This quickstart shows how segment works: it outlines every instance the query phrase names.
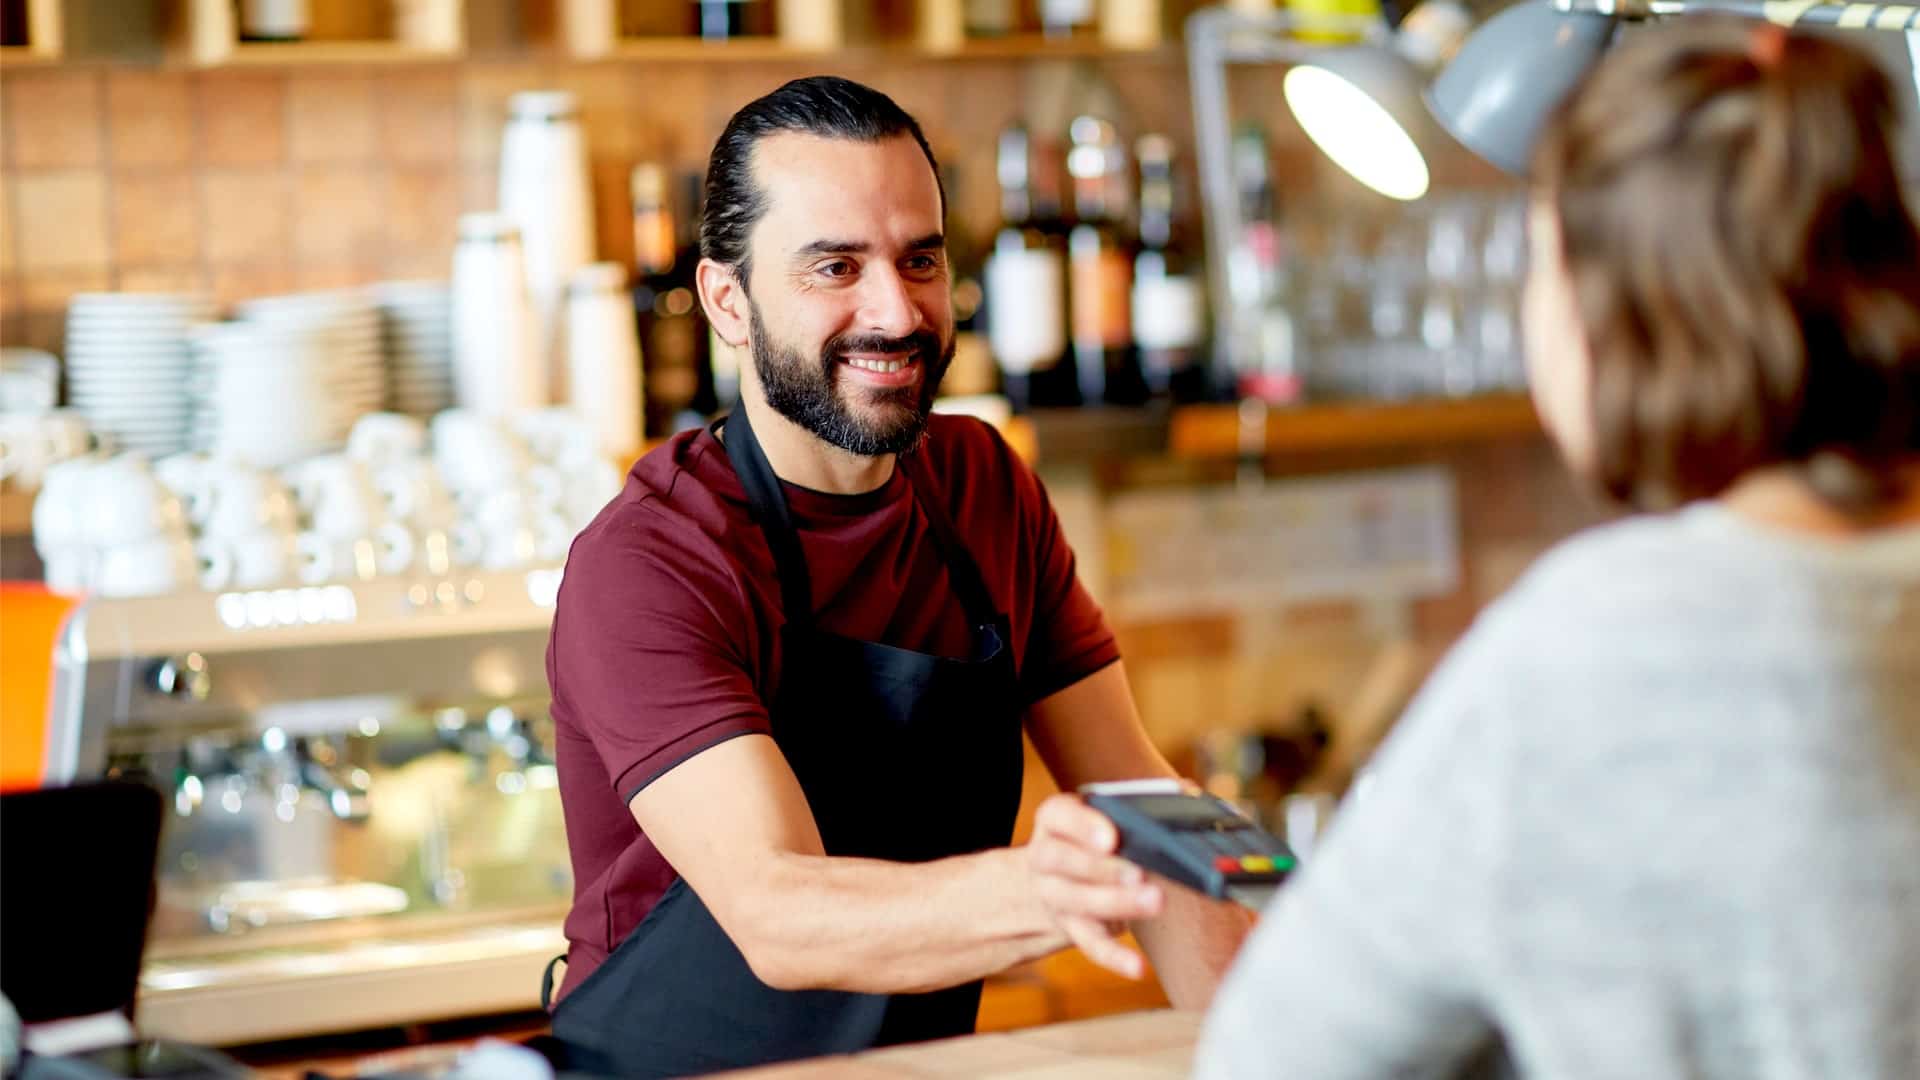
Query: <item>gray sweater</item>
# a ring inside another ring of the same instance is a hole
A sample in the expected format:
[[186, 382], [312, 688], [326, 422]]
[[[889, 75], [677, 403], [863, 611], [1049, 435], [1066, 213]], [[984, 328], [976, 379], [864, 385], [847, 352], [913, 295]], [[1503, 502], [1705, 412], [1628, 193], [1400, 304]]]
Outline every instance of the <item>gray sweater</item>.
[[1199, 1080], [1508, 1074], [1542, 1078], [1920, 1079], [1920, 527], [1841, 544], [1794, 537], [1753, 526], [1711, 503], [1670, 515], [1640, 518], [1592, 531], [1561, 545], [1485, 613], [1425, 688], [1303, 872], [1275, 899], [1224, 985], [1201, 1039]]

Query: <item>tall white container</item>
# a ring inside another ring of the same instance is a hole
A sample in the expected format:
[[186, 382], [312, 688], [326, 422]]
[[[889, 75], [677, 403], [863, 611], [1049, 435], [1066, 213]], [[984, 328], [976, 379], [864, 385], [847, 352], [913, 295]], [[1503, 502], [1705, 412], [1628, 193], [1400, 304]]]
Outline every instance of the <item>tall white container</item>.
[[453, 266], [454, 395], [459, 406], [493, 417], [542, 406], [547, 402], [546, 368], [536, 357], [534, 314], [529, 299], [519, 228], [504, 215], [490, 212], [464, 215], [460, 221]]
[[615, 263], [594, 263], [577, 271], [568, 290], [567, 321], [569, 405], [593, 427], [597, 449], [603, 457], [623, 461], [635, 455], [644, 442], [641, 360], [634, 309], [626, 290], [625, 268]]
[[528, 91], [512, 95], [502, 143], [500, 170], [500, 208], [520, 229], [529, 298], [533, 307], [536, 355], [547, 381], [549, 398], [561, 401], [556, 384], [564, 379], [564, 294], [574, 272], [594, 260], [593, 215], [587, 152], [574, 95], [560, 91]]

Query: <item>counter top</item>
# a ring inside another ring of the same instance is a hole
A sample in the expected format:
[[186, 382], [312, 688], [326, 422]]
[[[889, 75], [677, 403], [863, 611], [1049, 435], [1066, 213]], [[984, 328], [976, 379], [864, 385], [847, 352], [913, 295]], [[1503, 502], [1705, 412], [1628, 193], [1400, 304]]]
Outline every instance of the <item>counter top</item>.
[[928, 1080], [932, 1078], [993, 1078], [997, 1080], [1183, 1080], [1190, 1075], [1191, 1060], [1203, 1013], [1156, 1010], [883, 1049], [852, 1055], [835, 1056], [719, 1074], [729, 1080]]

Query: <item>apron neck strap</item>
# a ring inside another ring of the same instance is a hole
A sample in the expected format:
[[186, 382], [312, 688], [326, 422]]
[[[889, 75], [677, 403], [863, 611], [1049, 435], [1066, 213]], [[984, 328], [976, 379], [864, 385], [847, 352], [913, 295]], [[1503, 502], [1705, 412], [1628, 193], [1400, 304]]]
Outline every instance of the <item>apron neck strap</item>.
[[745, 405], [740, 403], [712, 426], [716, 432], [725, 425], [725, 447], [735, 472], [745, 489], [751, 515], [760, 527], [774, 560], [783, 599], [783, 615], [789, 624], [805, 626], [812, 624], [812, 596], [810, 578], [785, 496], [751, 426]]
[[942, 489], [933, 476], [923, 446], [920, 451], [896, 458], [896, 467], [904, 469], [915, 498], [928, 522], [935, 542], [946, 564], [950, 581], [972, 625], [978, 627], [995, 625], [998, 620], [997, 606], [985, 586], [983, 576], [966, 547], [939, 494]]
[[[810, 578], [786, 497], [754, 433], [744, 405], [738, 405], [710, 427], [716, 434], [725, 425], [724, 445], [735, 472], [745, 489], [752, 517], [760, 527], [770, 549], [780, 581], [785, 619], [792, 626], [812, 625], [812, 598]], [[948, 569], [949, 578], [972, 626], [993, 626], [999, 618], [975, 560], [969, 554], [942, 502], [935, 495], [938, 489], [922, 452], [897, 456], [896, 467], [903, 469], [916, 501], [929, 524], [934, 541]]]

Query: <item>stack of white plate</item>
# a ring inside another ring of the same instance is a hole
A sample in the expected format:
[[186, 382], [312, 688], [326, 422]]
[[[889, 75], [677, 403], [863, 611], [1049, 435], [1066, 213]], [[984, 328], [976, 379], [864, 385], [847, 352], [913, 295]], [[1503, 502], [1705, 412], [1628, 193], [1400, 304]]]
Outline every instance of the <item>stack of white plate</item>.
[[343, 446], [348, 432], [360, 416], [385, 409], [386, 369], [380, 308], [373, 295], [365, 290], [351, 289], [277, 296], [245, 301], [235, 310], [239, 321], [282, 329], [315, 332], [325, 353], [327, 401], [335, 446]]
[[389, 405], [396, 411], [426, 419], [453, 405], [453, 347], [450, 285], [445, 281], [387, 282], [374, 287], [383, 319], [389, 378]]
[[96, 432], [121, 449], [157, 457], [177, 452], [188, 444], [192, 409], [187, 380], [192, 358], [188, 346], [189, 327], [213, 317], [214, 307], [209, 298], [193, 295], [130, 293], [85, 293], [74, 296], [69, 309], [67, 332], [67, 368], [70, 402]]
[[335, 449], [344, 443], [332, 402], [329, 366], [336, 346], [324, 327], [288, 322], [239, 322], [210, 324], [197, 330], [194, 339], [197, 368], [192, 382], [196, 398], [193, 449], [256, 468], [276, 468]]

